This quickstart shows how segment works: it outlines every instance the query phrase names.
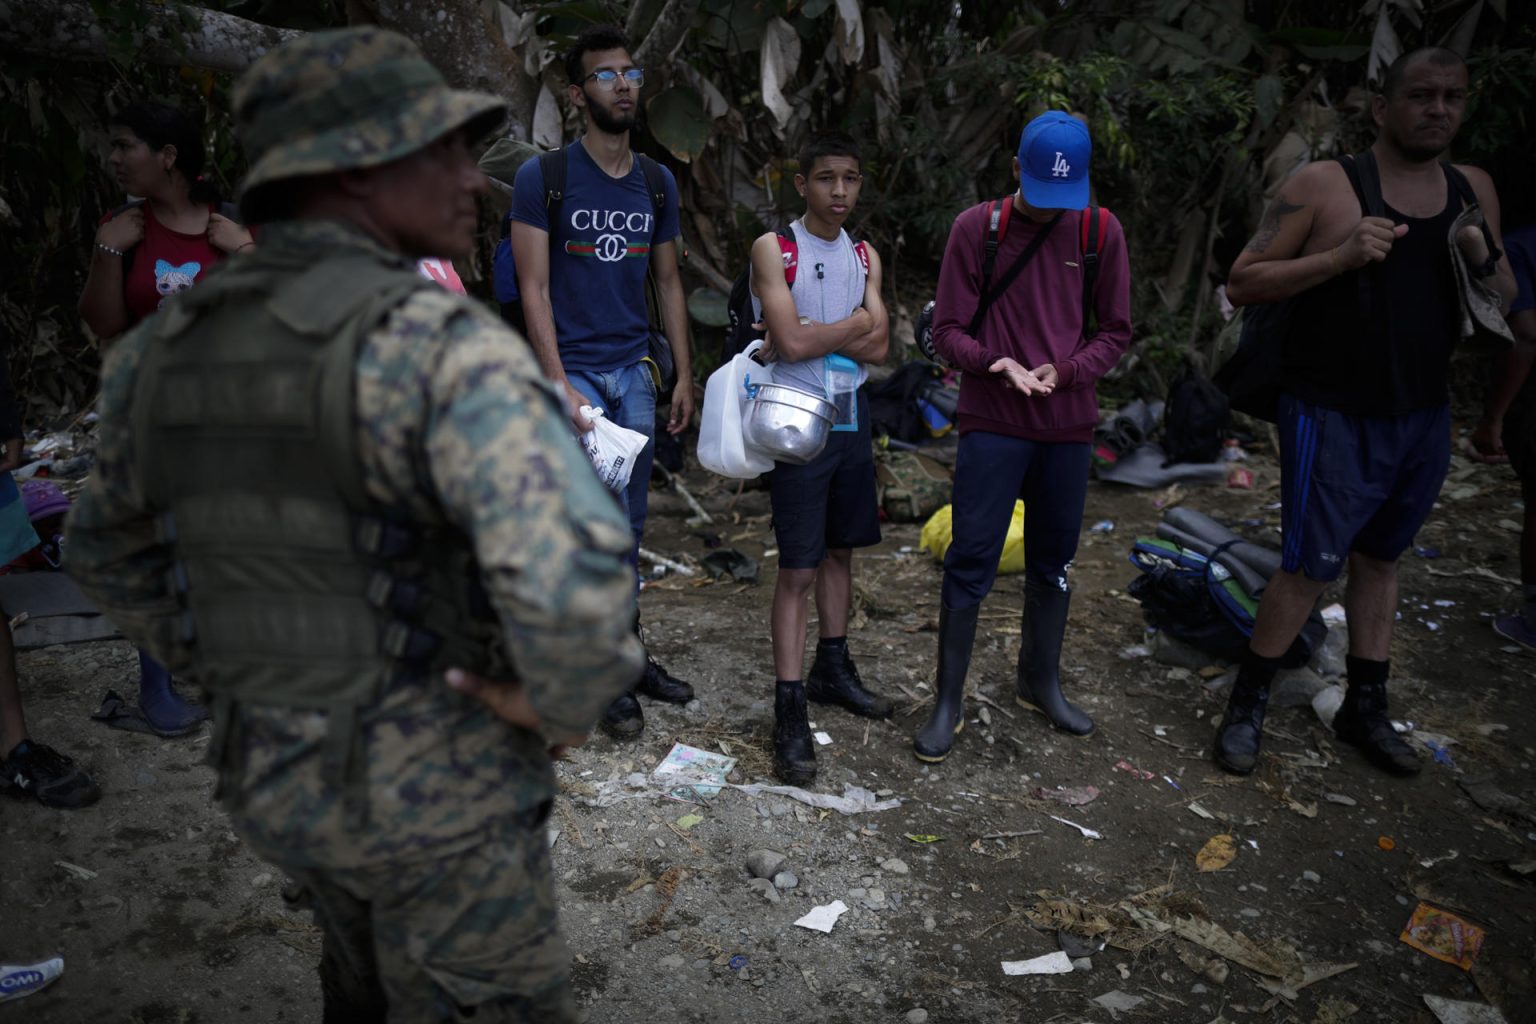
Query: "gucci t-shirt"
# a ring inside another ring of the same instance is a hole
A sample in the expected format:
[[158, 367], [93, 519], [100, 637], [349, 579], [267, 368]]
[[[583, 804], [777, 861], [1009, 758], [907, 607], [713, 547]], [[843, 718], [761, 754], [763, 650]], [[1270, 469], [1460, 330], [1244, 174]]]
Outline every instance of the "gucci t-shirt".
[[579, 140], [566, 148], [566, 181], [558, 224], [550, 225], [545, 204], [545, 187], [538, 159], [527, 160], [516, 175], [511, 218], [551, 234], [549, 288], [561, 363], [567, 370], [610, 371], [639, 362], [647, 353], [649, 326], [644, 283], [653, 244], [675, 239], [679, 232], [677, 187], [672, 173], [662, 167], [666, 200], [658, 221], [638, 159], [625, 177], [616, 179], [598, 167]]

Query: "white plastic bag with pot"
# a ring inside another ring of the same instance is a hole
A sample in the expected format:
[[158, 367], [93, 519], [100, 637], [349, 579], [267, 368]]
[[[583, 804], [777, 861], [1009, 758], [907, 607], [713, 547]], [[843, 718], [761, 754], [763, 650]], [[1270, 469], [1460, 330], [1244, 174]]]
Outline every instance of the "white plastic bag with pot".
[[599, 478], [606, 487], [617, 493], [623, 492], [628, 485], [635, 462], [651, 439], [641, 433], [618, 425], [605, 417], [601, 407], [582, 406], [580, 411], [593, 425], [593, 429], [578, 438], [580, 445], [591, 461]]
[[748, 386], [771, 382], [771, 369], [751, 357], [763, 347], [762, 340], [753, 340], [745, 349], [715, 371], [707, 381], [701, 419], [697, 456], [703, 468], [722, 476], [738, 479], [753, 479], [773, 468], [774, 459], [747, 446], [743, 434], [744, 411], [749, 398]]

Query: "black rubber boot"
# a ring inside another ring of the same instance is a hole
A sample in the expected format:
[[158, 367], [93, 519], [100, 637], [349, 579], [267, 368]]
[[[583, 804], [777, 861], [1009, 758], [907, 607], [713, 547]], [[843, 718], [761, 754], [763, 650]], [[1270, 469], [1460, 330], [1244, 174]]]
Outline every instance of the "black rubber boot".
[[775, 776], [788, 785], [803, 786], [813, 783], [817, 774], [814, 744], [808, 720], [805, 688], [800, 681], [778, 681], [776, 685], [773, 739]]
[[917, 733], [914, 742], [914, 755], [921, 761], [935, 763], [943, 761], [952, 749], [955, 737], [964, 727], [964, 686], [969, 664], [980, 605], [963, 609], [952, 609], [941, 605], [940, 617], [935, 706], [930, 719]]
[[1418, 756], [1393, 728], [1388, 715], [1386, 682], [1390, 662], [1359, 659], [1349, 655], [1346, 659], [1348, 684], [1343, 701], [1334, 719], [1334, 731], [1338, 738], [1359, 748], [1374, 765], [1391, 774], [1402, 776], [1416, 775], [1422, 770]]
[[1062, 694], [1059, 673], [1060, 656], [1070, 601], [1069, 590], [1027, 578], [1022, 621], [1022, 639], [1017, 672], [1017, 704], [1042, 713], [1055, 728], [1076, 736], [1088, 736], [1095, 730], [1093, 720], [1080, 709], [1066, 700]]
[[807, 697], [813, 702], [840, 706], [859, 716], [877, 719], [888, 719], [894, 711], [894, 704], [890, 699], [867, 690], [863, 685], [844, 638], [819, 640], [815, 658], [806, 680]]
[[642, 733], [644, 726], [643, 712], [638, 701], [632, 692], [625, 692], [615, 699], [604, 712], [599, 724], [603, 732], [615, 739], [634, 739]]
[[1213, 758], [1219, 766], [1232, 774], [1249, 775], [1256, 767], [1261, 749], [1262, 733], [1270, 685], [1277, 670], [1279, 658], [1264, 658], [1250, 652], [1246, 654], [1233, 687], [1228, 706], [1214, 743]]
[[638, 693], [652, 699], [673, 704], [686, 704], [694, 698], [694, 690], [691, 685], [674, 677], [647, 654], [646, 665], [641, 679], [637, 687]]

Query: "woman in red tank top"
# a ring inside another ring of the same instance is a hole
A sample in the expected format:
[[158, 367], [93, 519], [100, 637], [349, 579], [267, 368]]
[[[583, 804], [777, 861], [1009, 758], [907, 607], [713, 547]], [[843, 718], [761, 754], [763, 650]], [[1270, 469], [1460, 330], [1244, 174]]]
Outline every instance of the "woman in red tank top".
[[168, 297], [191, 286], [209, 267], [254, 242], [244, 227], [220, 213], [216, 192], [199, 177], [205, 158], [196, 124], [183, 112], [161, 104], [142, 102], [128, 105], [111, 120], [109, 164], [121, 188], [136, 201], [103, 218], [96, 236], [87, 280], [80, 302], [80, 316], [105, 344], [157, 310]]
[[[171, 296], [190, 287], [214, 264], [254, 243], [247, 229], [219, 212], [217, 193], [200, 178], [205, 156], [197, 127], [185, 113], [161, 104], [142, 102], [128, 105], [111, 120], [109, 164], [124, 192], [138, 199], [101, 220], [95, 239], [88, 277], [79, 304], [80, 315], [104, 346], [157, 310]], [[143, 721], [157, 736], [170, 737], [187, 733], [208, 717], [204, 706], [185, 700], [174, 688], [169, 670], [141, 649], [138, 707]]]

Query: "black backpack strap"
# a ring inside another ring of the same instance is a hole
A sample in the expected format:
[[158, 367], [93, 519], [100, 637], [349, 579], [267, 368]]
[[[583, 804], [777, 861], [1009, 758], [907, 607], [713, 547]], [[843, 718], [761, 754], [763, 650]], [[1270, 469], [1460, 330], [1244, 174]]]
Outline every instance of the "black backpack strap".
[[563, 203], [563, 195], [566, 183], [566, 150], [562, 148], [539, 155], [539, 166], [545, 190], [545, 203], [548, 232], [552, 245], [556, 232], [552, 229], [559, 218]]
[[[1338, 158], [1360, 203], [1363, 215], [1379, 217], [1386, 217], [1385, 206], [1381, 192], [1379, 170], [1373, 152], [1368, 149], [1359, 154], [1342, 156]], [[1375, 277], [1374, 264], [1369, 264], [1357, 271], [1358, 285], [1358, 307], [1362, 323], [1370, 323], [1374, 310], [1371, 291], [1373, 281]]]
[[1091, 205], [1082, 212], [1086, 218], [1081, 233], [1083, 276], [1082, 309], [1082, 328], [1085, 338], [1093, 310], [1095, 287], [1099, 269], [1099, 255], [1102, 245], [1102, 207]]
[[1064, 215], [1059, 213], [1041, 228], [1029, 244], [999, 281], [981, 296], [976, 312], [972, 320], [969, 332], [972, 338], [976, 338], [983, 319], [987, 310], [1014, 281], [1043, 245], [1051, 232]]
[[[657, 161], [641, 153], [635, 153], [634, 155], [640, 166], [646, 183], [647, 191], [651, 198], [655, 219], [654, 223], [658, 228], [666, 201], [665, 182], [661, 166]], [[652, 233], [654, 239], [654, 227]]]
[[793, 248], [795, 255], [795, 263], [785, 268], [786, 285], [792, 288], [798, 273], [798, 262], [800, 250], [800, 245], [792, 221], [777, 232], [781, 239], [786, 239]]

